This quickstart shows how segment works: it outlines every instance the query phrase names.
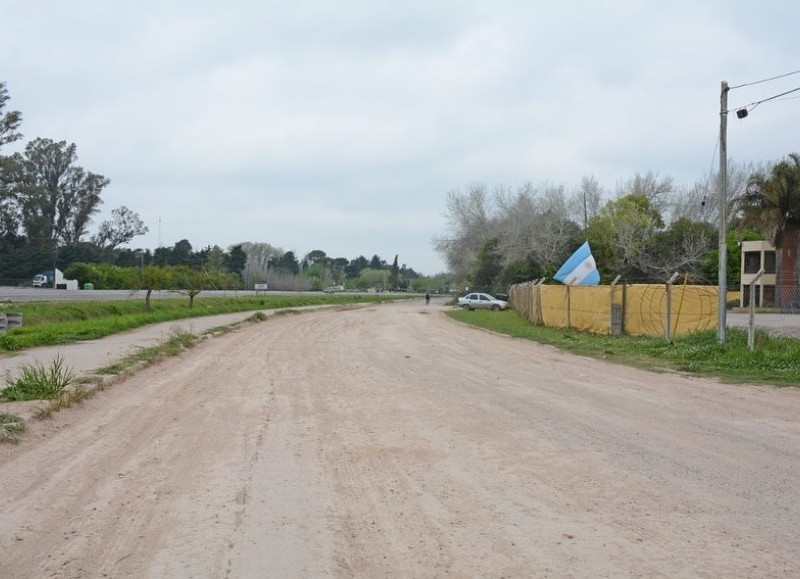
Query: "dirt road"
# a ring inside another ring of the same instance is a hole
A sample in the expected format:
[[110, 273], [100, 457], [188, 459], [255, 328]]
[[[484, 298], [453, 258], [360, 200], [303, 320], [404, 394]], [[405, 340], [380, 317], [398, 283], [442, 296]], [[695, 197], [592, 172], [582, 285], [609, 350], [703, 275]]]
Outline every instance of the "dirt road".
[[412, 302], [277, 317], [206, 341], [183, 356], [144, 371], [49, 421], [36, 423], [24, 444], [0, 447], [0, 577], [9, 578], [517, 577], [748, 577], [800, 577], [800, 390], [725, 385], [673, 375], [653, 374], [563, 354], [556, 350], [462, 326], [442, 316], [438, 306]]

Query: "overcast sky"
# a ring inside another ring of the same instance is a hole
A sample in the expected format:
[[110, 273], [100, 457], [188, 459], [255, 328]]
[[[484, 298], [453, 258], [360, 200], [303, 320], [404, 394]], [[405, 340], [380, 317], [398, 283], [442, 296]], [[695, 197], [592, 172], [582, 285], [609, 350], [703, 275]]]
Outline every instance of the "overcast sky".
[[[431, 241], [446, 234], [445, 195], [476, 182], [515, 187], [527, 182], [577, 188], [583, 176], [594, 176], [608, 192], [638, 171], [674, 177], [676, 184], [692, 184], [716, 169], [721, 80], [737, 86], [800, 70], [800, 2], [776, 1], [444, 0], [236, 0], [218, 1], [0, 0], [0, 78], [9, 90], [8, 110], [22, 111], [25, 142], [39, 136], [77, 144], [78, 165], [111, 179], [96, 226], [122, 204], [139, 214], [151, 231], [129, 245], [154, 249], [187, 238], [195, 249], [262, 241], [302, 255], [319, 248], [332, 257], [379, 256], [432, 276], [445, 268]], [[745, 120], [728, 114], [729, 157], [736, 162], [772, 162], [800, 149], [800, 92], [758, 105]], [[800, 87], [800, 74], [732, 90], [730, 110]]]

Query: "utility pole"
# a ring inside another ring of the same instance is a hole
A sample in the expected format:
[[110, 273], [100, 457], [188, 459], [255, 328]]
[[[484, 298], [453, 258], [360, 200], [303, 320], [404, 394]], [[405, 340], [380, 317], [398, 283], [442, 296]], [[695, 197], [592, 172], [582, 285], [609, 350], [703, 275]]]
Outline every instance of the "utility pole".
[[728, 97], [729, 87], [727, 81], [722, 81], [721, 85], [720, 106], [720, 141], [719, 148], [720, 152], [719, 167], [719, 211], [720, 215], [719, 232], [719, 275], [718, 279], [719, 291], [719, 313], [717, 338], [719, 344], [724, 344], [726, 340], [727, 275], [727, 151], [727, 129]]

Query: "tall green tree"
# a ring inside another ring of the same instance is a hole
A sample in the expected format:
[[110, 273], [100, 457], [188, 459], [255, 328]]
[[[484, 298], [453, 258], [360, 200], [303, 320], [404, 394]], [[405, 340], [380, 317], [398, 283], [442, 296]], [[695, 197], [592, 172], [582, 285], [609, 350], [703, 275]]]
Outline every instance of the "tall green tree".
[[[20, 221], [21, 217], [14, 196], [8, 190], [6, 174], [9, 167], [9, 159], [0, 155], [0, 237], [3, 251], [20, 248], [19, 237]], [[0, 82], [0, 147], [18, 140], [23, 137], [17, 130], [22, 120], [20, 111], [12, 111], [4, 112], [7, 102], [10, 98], [7, 91], [5, 83]]]
[[317, 249], [309, 252], [303, 259], [303, 265], [304, 267], [311, 264], [315, 264], [322, 263], [326, 262], [327, 258], [327, 254], [322, 250]]
[[369, 268], [375, 270], [385, 269], [386, 265], [385, 261], [380, 258], [376, 253], [371, 259], [369, 263]]
[[764, 222], [769, 229], [770, 239], [776, 250], [777, 265], [776, 280], [776, 304], [787, 305], [800, 299], [800, 286], [797, 281], [800, 270], [800, 210], [800, 153], [791, 153], [787, 158], [774, 165], [768, 174], [759, 173], [753, 176], [750, 183], [752, 193], [760, 209]]
[[225, 265], [228, 271], [235, 273], [241, 278], [247, 264], [247, 255], [240, 244], [230, 247], [228, 253], [226, 254]]
[[588, 236], [594, 258], [603, 277], [612, 278], [617, 274], [636, 280], [645, 279], [648, 271], [652, 266], [652, 251], [656, 234], [663, 229], [664, 224], [659, 211], [653, 206], [649, 197], [642, 194], [632, 194], [607, 202], [589, 223]]
[[273, 259], [270, 264], [271, 268], [278, 271], [295, 275], [300, 272], [300, 265], [293, 251], [286, 251], [283, 255], [276, 259]]
[[503, 270], [502, 257], [498, 249], [499, 241], [498, 237], [493, 237], [486, 240], [478, 254], [475, 269], [472, 276], [473, 285], [484, 288], [488, 290], [494, 286], [499, 280], [499, 276]]
[[76, 145], [39, 138], [27, 144], [24, 154], [16, 153], [10, 157], [3, 178], [8, 192], [12, 195], [21, 216], [21, 224], [30, 242], [46, 245], [62, 244], [67, 245], [79, 242], [86, 233], [92, 216], [99, 211], [100, 195], [110, 181], [101, 175], [89, 172], [75, 164], [77, 158]]
[[345, 268], [345, 272], [347, 277], [352, 279], [358, 277], [361, 271], [369, 267], [369, 261], [362, 254], [360, 256], [350, 261]]
[[18, 111], [13, 111], [3, 112], [10, 97], [7, 90], [5, 82], [0, 82], [0, 147], [18, 140], [23, 136], [17, 131], [22, 120], [22, 114]]

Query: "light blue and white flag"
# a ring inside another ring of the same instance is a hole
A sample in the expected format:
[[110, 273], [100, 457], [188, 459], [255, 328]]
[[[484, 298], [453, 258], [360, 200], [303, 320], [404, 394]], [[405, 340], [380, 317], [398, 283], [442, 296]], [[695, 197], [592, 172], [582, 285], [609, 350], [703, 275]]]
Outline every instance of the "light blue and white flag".
[[554, 276], [555, 279], [567, 285], [598, 285], [600, 280], [599, 272], [587, 241], [575, 251], [561, 267]]

